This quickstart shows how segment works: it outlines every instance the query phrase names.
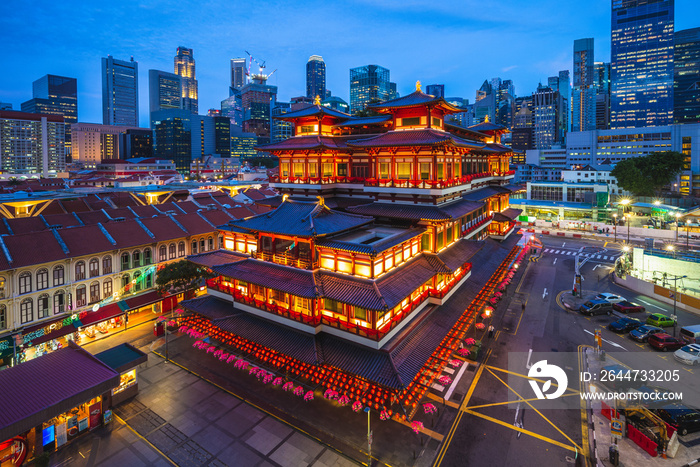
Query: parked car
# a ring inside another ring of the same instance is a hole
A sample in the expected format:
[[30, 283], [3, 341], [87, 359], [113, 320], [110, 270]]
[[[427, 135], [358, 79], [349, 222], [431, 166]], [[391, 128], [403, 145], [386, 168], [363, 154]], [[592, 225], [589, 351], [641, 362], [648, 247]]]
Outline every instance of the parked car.
[[625, 313], [644, 312], [646, 308], [640, 305], [635, 304], [626, 300], [613, 304], [613, 309], [620, 312]]
[[700, 365], [700, 344], [689, 344], [677, 350], [674, 354], [674, 358], [680, 362], [685, 364], [692, 365]]
[[649, 325], [643, 325], [629, 332], [631, 338], [639, 342], [646, 342], [651, 335], [664, 332], [665, 331], [661, 328]]
[[700, 411], [689, 407], [679, 403], [673, 403], [656, 410], [658, 416], [678, 430], [679, 435], [684, 436], [691, 432], [700, 431]]
[[685, 341], [686, 343], [691, 344], [696, 343], [700, 344], [700, 325], [692, 325], [690, 326], [686, 326], [681, 328], [679, 334], [681, 339]]
[[679, 349], [685, 345], [682, 341], [664, 332], [658, 333], [652, 335], [648, 338], [648, 342], [652, 348], [663, 351], [675, 350]]
[[594, 299], [586, 302], [578, 309], [582, 314], [591, 316], [595, 315], [606, 314], [612, 314], [612, 305], [609, 301], [603, 300]]
[[660, 313], [654, 313], [648, 316], [646, 320], [646, 324], [648, 324], [659, 327], [668, 327], [674, 325], [674, 320], [667, 316]]
[[616, 294], [608, 293], [601, 293], [594, 297], [594, 299], [599, 300], [603, 300], [607, 301], [612, 304], [617, 303], [624, 301], [626, 301], [625, 298]]
[[625, 333], [637, 328], [643, 324], [639, 319], [625, 317], [613, 322], [608, 325], [608, 329], [614, 332], [621, 333]]

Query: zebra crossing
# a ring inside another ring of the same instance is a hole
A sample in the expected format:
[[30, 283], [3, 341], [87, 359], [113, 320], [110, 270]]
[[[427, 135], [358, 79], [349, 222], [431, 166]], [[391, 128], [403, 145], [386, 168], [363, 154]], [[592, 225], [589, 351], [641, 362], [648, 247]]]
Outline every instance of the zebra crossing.
[[619, 254], [592, 253], [581, 252], [569, 250], [565, 250], [553, 248], [546, 248], [543, 252], [545, 253], [564, 256], [569, 256], [573, 257], [577, 255], [581, 257], [589, 258], [593, 260], [607, 261], [614, 262], [619, 255]]

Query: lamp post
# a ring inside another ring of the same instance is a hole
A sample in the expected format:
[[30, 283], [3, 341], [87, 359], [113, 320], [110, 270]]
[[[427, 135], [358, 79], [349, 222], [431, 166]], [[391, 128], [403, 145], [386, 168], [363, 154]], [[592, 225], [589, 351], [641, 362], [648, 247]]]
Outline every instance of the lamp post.
[[617, 224], [617, 220], [618, 214], [616, 213], [613, 214], [614, 222], [614, 233], [615, 239], [614, 241], [616, 242], [617, 233], [616, 230]]
[[628, 214], [626, 216], [628, 228], [627, 231], [627, 242], [629, 245], [630, 241], [630, 232], [631, 216], [632, 215]]
[[674, 332], [673, 337], [675, 338], [677, 335], [677, 317], [676, 313], [677, 293], [677, 280], [682, 279], [687, 277], [687, 275], [680, 276], [674, 275], [673, 278], [668, 279], [674, 281], [674, 285], [673, 296], [674, 301], [673, 305], [674, 305], [672, 318], [674, 321]]
[[[659, 200], [655, 200], [653, 204], [657, 207], [657, 212], [659, 207], [661, 203]], [[652, 221], [653, 219], [653, 209], [652, 211]], [[661, 221], [661, 219], [659, 219], [659, 224]], [[654, 225], [654, 228], [656, 228], [656, 225]]]
[[679, 223], [680, 213], [675, 213], [674, 215], [676, 219], [676, 232], [675, 241], [678, 242], [678, 231]]
[[370, 430], [370, 407], [365, 407], [364, 410], [367, 414], [367, 425], [368, 431], [367, 431], [368, 453], [368, 467], [371, 467], [372, 463], [371, 449], [372, 441], [372, 434]]

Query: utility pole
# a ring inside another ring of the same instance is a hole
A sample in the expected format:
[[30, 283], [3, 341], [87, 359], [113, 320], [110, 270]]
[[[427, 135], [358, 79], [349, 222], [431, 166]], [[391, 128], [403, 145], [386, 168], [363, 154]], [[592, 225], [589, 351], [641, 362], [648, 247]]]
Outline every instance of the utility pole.
[[674, 330], [673, 337], [677, 337], [677, 284], [677, 280], [682, 279], [687, 277], [687, 275], [680, 276], [674, 275], [670, 280], [674, 280], [673, 295], [673, 313], [672, 318], [674, 322]]
[[365, 407], [364, 411], [367, 413], [367, 428], [368, 456], [368, 467], [371, 467], [372, 463], [371, 447], [372, 445], [372, 433], [370, 429], [370, 411], [371, 413], [370, 407]]

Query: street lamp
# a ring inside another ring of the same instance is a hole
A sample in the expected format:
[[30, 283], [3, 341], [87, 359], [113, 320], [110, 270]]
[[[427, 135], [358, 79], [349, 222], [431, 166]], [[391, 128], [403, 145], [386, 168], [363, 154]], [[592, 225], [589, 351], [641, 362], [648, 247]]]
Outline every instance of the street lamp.
[[628, 229], [627, 230], [627, 242], [629, 245], [630, 241], [630, 230], [631, 218], [631, 214], [626, 214], [625, 216], [627, 220]]
[[675, 259], [674, 245], [673, 247], [673, 245], [669, 245], [665, 248], [669, 251], [674, 252], [673, 255]]
[[372, 434], [370, 430], [370, 407], [365, 407], [364, 410], [367, 414], [367, 423], [368, 429], [367, 433], [368, 451], [368, 466], [370, 466], [371, 467], [372, 463], [371, 449], [372, 441]]
[[616, 213], [613, 214], [614, 222], [614, 227], [615, 243], [616, 241], [616, 234], [617, 220], [618, 214]]
[[667, 276], [667, 280], [672, 280], [674, 281], [674, 288], [673, 295], [674, 303], [673, 314], [672, 318], [674, 321], [674, 332], [673, 337], [676, 337], [677, 333], [677, 317], [676, 313], [677, 293], [677, 280], [682, 279], [687, 277], [687, 275], [680, 276], [674, 275], [673, 278], [669, 279]]
[[673, 215], [676, 217], [676, 242], [678, 242], [678, 235], [679, 219], [681, 216], [681, 214], [677, 212]]

